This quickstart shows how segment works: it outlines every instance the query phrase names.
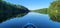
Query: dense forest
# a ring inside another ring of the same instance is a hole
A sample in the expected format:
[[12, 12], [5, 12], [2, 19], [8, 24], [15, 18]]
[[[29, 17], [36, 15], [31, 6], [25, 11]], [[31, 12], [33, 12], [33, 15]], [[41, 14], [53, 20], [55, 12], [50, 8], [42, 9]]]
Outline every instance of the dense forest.
[[27, 8], [21, 5], [18, 5], [14, 4], [1, 0], [0, 1], [0, 22], [7, 20], [11, 18], [18, 17], [19, 16], [20, 17], [26, 15], [29, 11]]

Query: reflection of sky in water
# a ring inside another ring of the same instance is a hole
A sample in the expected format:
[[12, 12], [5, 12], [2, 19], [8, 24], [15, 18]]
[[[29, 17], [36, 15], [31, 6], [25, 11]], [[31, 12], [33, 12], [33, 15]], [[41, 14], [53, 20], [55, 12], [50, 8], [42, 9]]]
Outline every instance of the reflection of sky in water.
[[46, 28], [44, 27], [49, 28], [54, 28], [52, 27], [57, 28], [59, 28], [60, 27], [60, 23], [51, 21], [49, 18], [50, 17], [46, 14], [43, 14], [31, 12], [30, 13], [21, 18], [17, 18], [9, 20], [0, 24], [0, 27], [11, 27], [16, 28], [20, 28], [24, 27], [27, 23], [32, 23], [33, 24], [38, 28], [43, 28], [41, 27]]

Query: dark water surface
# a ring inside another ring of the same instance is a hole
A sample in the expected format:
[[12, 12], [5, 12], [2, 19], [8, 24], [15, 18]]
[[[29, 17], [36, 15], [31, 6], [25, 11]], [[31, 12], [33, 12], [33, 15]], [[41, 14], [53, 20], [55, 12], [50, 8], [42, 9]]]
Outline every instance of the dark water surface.
[[26, 15], [22, 17], [16, 18], [9, 20], [6, 21], [2, 23], [0, 23], [0, 28], [21, 28], [25, 27], [25, 25], [29, 23], [34, 24], [35, 27], [40, 28], [60, 28], [60, 23], [58, 22], [57, 22], [50, 20], [50, 18], [48, 14], [43, 14], [32, 12], [31, 12]]

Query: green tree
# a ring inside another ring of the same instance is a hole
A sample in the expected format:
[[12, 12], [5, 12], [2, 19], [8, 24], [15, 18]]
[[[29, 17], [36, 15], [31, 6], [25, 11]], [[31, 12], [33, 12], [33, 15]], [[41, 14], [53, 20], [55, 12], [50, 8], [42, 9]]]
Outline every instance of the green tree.
[[52, 20], [60, 22], [60, 0], [54, 0], [50, 5], [48, 11], [50, 13], [47, 13], [51, 16], [50, 17]]
[[47, 14], [47, 12], [48, 8], [41, 8], [43, 9], [32, 10], [32, 12], [39, 12], [37, 13]]
[[27, 8], [21, 5], [17, 5], [9, 3], [5, 1], [0, 1], [0, 22], [4, 21], [8, 19], [18, 17], [18, 16], [21, 17], [27, 14], [29, 11]]

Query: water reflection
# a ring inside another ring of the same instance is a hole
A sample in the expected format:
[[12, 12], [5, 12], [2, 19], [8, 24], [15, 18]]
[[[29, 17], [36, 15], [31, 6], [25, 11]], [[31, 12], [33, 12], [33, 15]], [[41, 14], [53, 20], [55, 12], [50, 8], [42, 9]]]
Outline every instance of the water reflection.
[[51, 20], [53, 21], [60, 22], [60, 17], [59, 13], [55, 14], [49, 14]]
[[[8, 28], [6, 27], [10, 28], [8, 27], [13, 28], [22, 28], [28, 25], [29, 25], [30, 28], [31, 26], [32, 25], [35, 27], [40, 28], [60, 28], [60, 23], [51, 21], [48, 14], [43, 14], [32, 12], [31, 12], [29, 13], [23, 17], [16, 18], [9, 20], [7, 20], [7, 21], [0, 24], [0, 28], [2, 27], [3, 28]], [[31, 23], [32, 23], [32, 24], [31, 24]]]
[[9, 20], [15, 18], [22, 17], [26, 15], [27, 14], [29, 13], [22, 13], [24, 14], [20, 14], [15, 17], [11, 17], [8, 19], [1, 19], [0, 22], [1, 23], [7, 20]]
[[48, 14], [51, 20], [53, 21], [60, 22], [60, 12], [55, 10], [56, 12], [49, 10], [51, 11], [47, 13], [45, 12], [40, 14]]

